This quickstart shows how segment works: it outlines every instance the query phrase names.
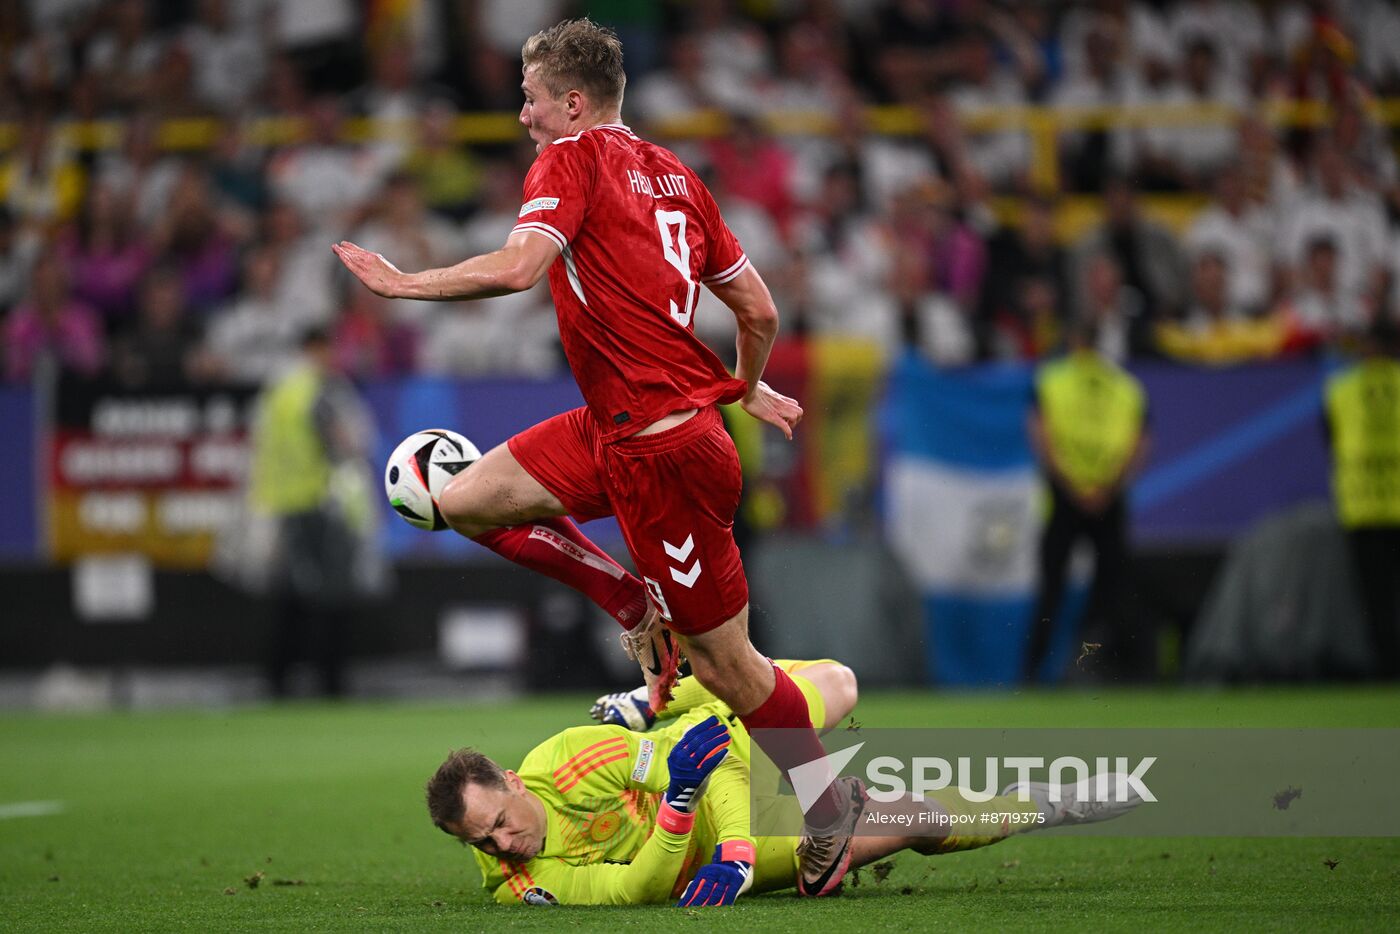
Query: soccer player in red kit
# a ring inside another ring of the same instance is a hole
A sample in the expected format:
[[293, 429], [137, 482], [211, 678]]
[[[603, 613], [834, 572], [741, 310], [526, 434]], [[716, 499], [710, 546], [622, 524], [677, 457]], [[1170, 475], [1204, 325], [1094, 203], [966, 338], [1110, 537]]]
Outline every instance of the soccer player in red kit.
[[[664, 704], [668, 685], [655, 677], [663, 667], [672, 679], [678, 659], [667, 632], [676, 634], [698, 680], [735, 711], [749, 731], [787, 728], [761, 746], [784, 770], [823, 756], [803, 695], [791, 679], [754, 648], [748, 638], [748, 589], [731, 526], [742, 486], [739, 462], [716, 405], [738, 401], [750, 415], [778, 427], [789, 439], [803, 412], [799, 405], [760, 381], [779, 323], [771, 296], [697, 176], [668, 151], [638, 138], [619, 118], [624, 83], [621, 45], [615, 34], [586, 20], [565, 21], [528, 39], [522, 51], [525, 102], [519, 118], [537, 145], [538, 156], [527, 177], [518, 222], [502, 249], [449, 267], [405, 274], [383, 257], [344, 241], [332, 249], [368, 288], [387, 297], [445, 300], [481, 299], [529, 289], [548, 272], [563, 348], [587, 405], [525, 429], [455, 478], [443, 493], [439, 507], [452, 529], [511, 559], [580, 589], [620, 622], [652, 677], [654, 706]], [[850, 861], [849, 840], [865, 798], [858, 779], [841, 778], [807, 812], [799, 890], [821, 896], [838, 888]], [[693, 333], [692, 320], [703, 283], [733, 311], [738, 322], [737, 363], [733, 376]], [[640, 579], [628, 574], [585, 537], [567, 516], [585, 520], [615, 514]]]

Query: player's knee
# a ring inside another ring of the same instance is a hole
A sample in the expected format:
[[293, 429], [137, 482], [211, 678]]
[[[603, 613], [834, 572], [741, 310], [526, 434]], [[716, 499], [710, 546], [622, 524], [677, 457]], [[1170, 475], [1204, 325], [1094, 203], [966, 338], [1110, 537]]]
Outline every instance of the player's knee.
[[827, 703], [829, 714], [836, 714], [834, 719], [838, 722], [851, 714], [858, 702], [858, 680], [853, 670], [844, 665], [834, 665], [830, 673], [830, 687], [831, 695]]
[[490, 494], [483, 477], [468, 470], [454, 477], [444, 489], [439, 499], [439, 509], [444, 519], [451, 528], [464, 534], [470, 534], [475, 528], [491, 525], [487, 510]]

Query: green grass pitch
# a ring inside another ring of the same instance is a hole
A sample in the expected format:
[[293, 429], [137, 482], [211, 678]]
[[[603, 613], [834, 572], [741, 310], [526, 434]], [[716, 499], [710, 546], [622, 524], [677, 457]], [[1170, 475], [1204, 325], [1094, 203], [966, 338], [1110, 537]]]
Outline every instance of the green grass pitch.
[[[17, 802], [62, 801], [60, 814], [0, 818], [0, 925], [7, 930], [454, 930], [728, 930], [866, 931], [871, 930], [1371, 930], [1400, 928], [1400, 839], [1146, 839], [1018, 837], [984, 850], [933, 858], [903, 853], [882, 882], [868, 872], [840, 898], [806, 903], [787, 893], [751, 898], [721, 913], [654, 907], [624, 909], [502, 908], [487, 901], [468, 853], [428, 824], [420, 795], [423, 783], [449, 748], [473, 744], [509, 765], [548, 733], [580, 721], [588, 700], [572, 697], [465, 706], [357, 704], [96, 716], [5, 715], [0, 721], [0, 810]], [[1306, 689], [1229, 692], [1125, 692], [1020, 694], [869, 694], [856, 714], [866, 726], [1400, 726], [1400, 690]]]

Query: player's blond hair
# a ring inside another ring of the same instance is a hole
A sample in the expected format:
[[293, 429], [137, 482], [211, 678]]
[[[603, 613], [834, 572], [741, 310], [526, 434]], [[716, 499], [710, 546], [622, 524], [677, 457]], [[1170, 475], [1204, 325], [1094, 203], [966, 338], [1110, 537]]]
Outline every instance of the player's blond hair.
[[536, 68], [540, 80], [555, 98], [562, 98], [573, 89], [582, 90], [595, 106], [604, 109], [620, 109], [626, 81], [621, 42], [613, 30], [600, 26], [587, 18], [563, 21], [530, 37], [522, 47], [523, 69]]

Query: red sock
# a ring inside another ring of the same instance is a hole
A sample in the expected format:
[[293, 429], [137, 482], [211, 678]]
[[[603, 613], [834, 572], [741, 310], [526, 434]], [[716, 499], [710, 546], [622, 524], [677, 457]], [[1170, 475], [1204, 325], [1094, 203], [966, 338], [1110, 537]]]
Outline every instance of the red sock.
[[631, 630], [645, 615], [647, 604], [645, 589], [639, 581], [586, 537], [569, 518], [546, 519], [490, 531], [475, 537], [475, 541], [511, 561], [544, 574], [581, 592], [610, 615], [625, 629]]
[[[824, 757], [826, 753], [811, 722], [809, 709], [803, 693], [785, 671], [774, 665], [775, 685], [772, 694], [756, 709], [749, 714], [740, 716], [740, 720], [761, 749], [785, 774], [792, 768]], [[824, 795], [804, 814], [810, 827], [828, 827], [836, 823], [841, 815], [841, 804], [834, 786], [829, 786]], [[754, 730], [779, 730], [783, 732], [754, 733]]]

